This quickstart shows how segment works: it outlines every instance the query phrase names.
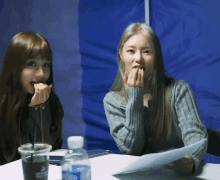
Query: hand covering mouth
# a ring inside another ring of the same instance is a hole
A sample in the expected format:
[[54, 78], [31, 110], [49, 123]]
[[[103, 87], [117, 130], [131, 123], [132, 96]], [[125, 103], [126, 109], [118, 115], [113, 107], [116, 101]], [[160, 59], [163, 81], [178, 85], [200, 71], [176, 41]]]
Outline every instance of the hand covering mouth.
[[132, 68], [138, 68], [142, 70], [142, 68], [145, 72], [145, 68], [140, 66], [135, 66]]
[[32, 82], [34, 81], [30, 82], [30, 84], [34, 85], [35, 84], [43, 83], [44, 84], [43, 82]]

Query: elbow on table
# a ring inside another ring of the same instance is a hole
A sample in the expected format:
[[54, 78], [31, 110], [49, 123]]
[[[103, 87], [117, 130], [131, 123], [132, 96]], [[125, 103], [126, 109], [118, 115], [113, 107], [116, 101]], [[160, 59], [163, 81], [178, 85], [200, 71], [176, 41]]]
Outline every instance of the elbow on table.
[[138, 146], [134, 145], [129, 147], [127, 147], [123, 145], [119, 145], [117, 144], [118, 147], [121, 153], [123, 154], [136, 156], [140, 156], [142, 152], [143, 146]]

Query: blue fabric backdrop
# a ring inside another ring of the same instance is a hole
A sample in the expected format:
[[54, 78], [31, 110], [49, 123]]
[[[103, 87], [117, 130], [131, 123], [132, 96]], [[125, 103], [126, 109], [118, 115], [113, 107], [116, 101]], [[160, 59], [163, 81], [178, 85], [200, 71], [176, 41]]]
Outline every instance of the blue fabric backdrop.
[[110, 134], [109, 128], [104, 111], [103, 103], [103, 99], [113, 83], [117, 72], [117, 47], [121, 36], [126, 26], [132, 22], [145, 22], [144, 7], [144, 0], [129, 1], [125, 0], [104, 1], [100, 0], [93, 1], [80, 1], [79, 6], [79, 36], [81, 60], [81, 64], [83, 69], [82, 78], [82, 85], [83, 107], [82, 111], [83, 117], [86, 123], [86, 135], [88, 144], [88, 148], [94, 149], [98, 148], [109, 149], [116, 153], [120, 152], [115, 144]]
[[[105, 116], [103, 104], [103, 98], [113, 84], [117, 70], [117, 60], [116, 56], [118, 43], [125, 28], [132, 22], [145, 22], [144, 4], [144, 0], [105, 0], [107, 1], [97, 0], [90, 1], [84, 0], [66, 0], [60, 1], [46, 0], [42, 1], [28, 0], [21, 1], [13, 0], [5, 0], [1, 2], [0, 16], [2, 41], [0, 43], [0, 56], [4, 54], [8, 42], [18, 32], [31, 30], [43, 34], [49, 41], [53, 50], [54, 62], [55, 90], [63, 103], [65, 115], [63, 121], [63, 137], [64, 141], [63, 148], [67, 148], [66, 138], [71, 135], [84, 135], [86, 138], [86, 149], [94, 149], [98, 148], [109, 149], [116, 153], [120, 153], [114, 141], [109, 132], [108, 124]], [[220, 13], [218, 10], [217, 0], [212, 2], [208, 1], [191, 0], [187, 2], [183, 0], [159, 0], [155, 1], [150, 1], [150, 19], [151, 25], [160, 37], [164, 58], [165, 67], [168, 75], [178, 79], [184, 79], [190, 84], [195, 94], [198, 105], [203, 119], [206, 126], [220, 131], [219, 116], [219, 98], [220, 94], [218, 80], [220, 75], [219, 66], [220, 53], [218, 49], [220, 44], [219, 32], [220, 26]], [[206, 162], [219, 162], [218, 158], [208, 155], [206, 155]]]

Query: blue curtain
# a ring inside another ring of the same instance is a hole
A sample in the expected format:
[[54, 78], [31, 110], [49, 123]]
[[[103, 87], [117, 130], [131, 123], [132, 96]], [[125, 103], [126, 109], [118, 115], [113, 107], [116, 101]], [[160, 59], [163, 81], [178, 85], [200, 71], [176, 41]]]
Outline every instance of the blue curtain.
[[[165, 66], [168, 75], [178, 79], [185, 79], [190, 85], [195, 95], [202, 118], [206, 127], [208, 127], [220, 131], [220, 120], [219, 122], [220, 114], [219, 112], [220, 108], [220, 86], [218, 82], [220, 75], [220, 53], [219, 49], [220, 45], [220, 36], [219, 32], [220, 28], [220, 18], [219, 3], [217, 0], [213, 1], [207, 1], [193, 0], [189, 1], [181, 0], [176, 1], [176, 0], [159, 0], [155, 1], [151, 1], [150, 9], [151, 25], [158, 35], [161, 42]], [[212, 163], [220, 163], [220, 158], [207, 154], [205, 161]]]
[[104, 1], [100, 0], [95, 0], [91, 1], [80, 1], [79, 6], [79, 37], [81, 60], [81, 64], [83, 69], [82, 78], [82, 88], [81, 90], [83, 98], [83, 106], [82, 110], [83, 118], [86, 123], [86, 134], [88, 146], [89, 149], [95, 149], [100, 148], [105, 149], [109, 149], [116, 153], [120, 152], [110, 134], [109, 128], [104, 111], [103, 100], [104, 97], [110, 89], [116, 76], [117, 70], [117, 47], [121, 36], [125, 28], [132, 22], [145, 22], [144, 7], [144, 0], [131, 1], [123, 0], [108, 0]]

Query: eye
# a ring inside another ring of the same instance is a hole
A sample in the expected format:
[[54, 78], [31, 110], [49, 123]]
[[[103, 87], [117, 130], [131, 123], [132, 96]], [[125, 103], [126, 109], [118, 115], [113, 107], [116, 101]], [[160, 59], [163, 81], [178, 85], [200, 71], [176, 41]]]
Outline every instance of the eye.
[[48, 68], [51, 66], [49, 65], [51, 64], [47, 63], [44, 65]]
[[36, 63], [34, 62], [29, 62], [28, 65], [31, 66], [36, 65]]
[[127, 52], [132, 53], [134, 53], [134, 50], [130, 49], [128, 50], [127, 51]]
[[149, 50], [145, 50], [144, 53], [149, 53]]

